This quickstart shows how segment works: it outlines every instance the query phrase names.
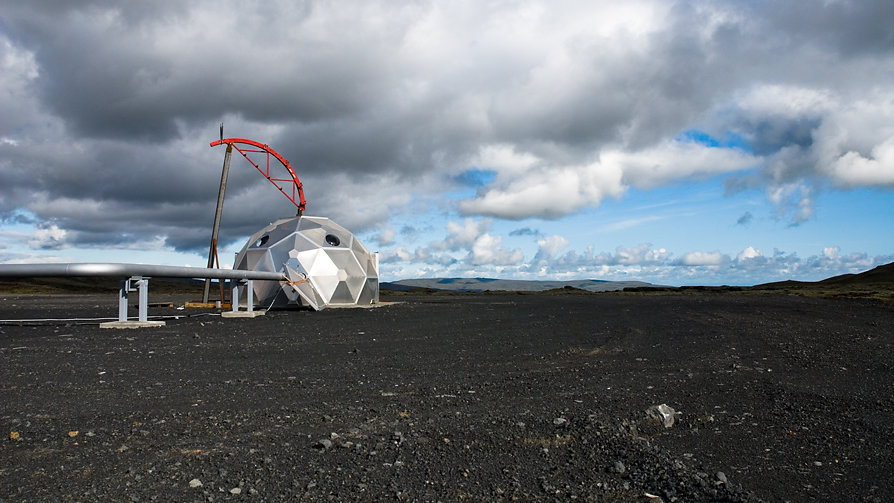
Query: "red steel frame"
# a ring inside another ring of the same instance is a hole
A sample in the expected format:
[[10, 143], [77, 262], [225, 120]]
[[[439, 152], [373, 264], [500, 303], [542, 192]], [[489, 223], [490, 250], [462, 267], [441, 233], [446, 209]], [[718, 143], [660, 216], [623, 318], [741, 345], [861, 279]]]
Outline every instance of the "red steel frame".
[[[306, 205], [302, 184], [293, 170], [289, 162], [278, 153], [267, 145], [252, 140], [240, 138], [227, 138], [211, 142], [210, 145], [212, 147], [224, 144], [231, 145], [266, 178], [278, 188], [282, 194], [298, 207], [298, 216], [302, 214]], [[287, 170], [292, 178], [275, 178], [270, 176], [270, 155], [275, 157]], [[249, 153], [266, 153], [266, 165], [264, 170], [246, 154]], [[287, 182], [291, 184], [291, 195], [279, 182]], [[256, 148], [241, 147], [237, 144], [242, 144], [251, 146]], [[297, 195], [298, 201], [295, 200]]]

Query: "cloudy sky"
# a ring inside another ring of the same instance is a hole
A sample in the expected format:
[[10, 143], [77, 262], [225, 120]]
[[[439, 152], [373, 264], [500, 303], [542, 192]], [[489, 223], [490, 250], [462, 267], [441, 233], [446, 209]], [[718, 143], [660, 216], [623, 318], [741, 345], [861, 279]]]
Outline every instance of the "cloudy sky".
[[[437, 276], [536, 279], [635, 279], [666, 284], [747, 284], [786, 279], [814, 280], [894, 261], [894, 8], [891, 0], [717, 1], [456, 1], [258, 2], [232, 1], [35, 1], [0, 4], [0, 263], [105, 261], [205, 265], [224, 149], [209, 147], [223, 121], [226, 135], [265, 142], [289, 159], [305, 186], [308, 215], [328, 216], [355, 232], [369, 248], [380, 252], [383, 280]], [[238, 155], [232, 167], [221, 232], [221, 258], [226, 264], [253, 231], [279, 217], [293, 215], [296, 208]]]

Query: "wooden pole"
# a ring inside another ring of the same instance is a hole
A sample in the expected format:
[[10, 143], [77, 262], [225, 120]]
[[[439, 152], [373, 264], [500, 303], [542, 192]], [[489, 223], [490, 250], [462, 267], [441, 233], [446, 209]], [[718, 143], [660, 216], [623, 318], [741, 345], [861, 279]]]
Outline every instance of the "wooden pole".
[[[214, 268], [216, 261], [218, 269], [220, 265], [217, 259], [217, 245], [223, 206], [227, 184], [228, 175], [233, 147], [232, 144], [228, 144], [223, 165], [217, 204], [213, 226], [208, 262], [207, 268]], [[209, 301], [211, 279], [207, 278], [205, 281], [202, 302], [207, 304]]]

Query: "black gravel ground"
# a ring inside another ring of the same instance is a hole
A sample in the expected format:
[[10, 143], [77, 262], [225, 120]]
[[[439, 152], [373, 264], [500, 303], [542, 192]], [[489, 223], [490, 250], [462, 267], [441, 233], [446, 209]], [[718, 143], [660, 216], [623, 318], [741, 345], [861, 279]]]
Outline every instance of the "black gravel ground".
[[[21, 325], [4, 321], [0, 331], [0, 501], [351, 501], [505, 501], [889, 501], [894, 493], [894, 308], [865, 301], [697, 293], [685, 295], [474, 295], [398, 297], [400, 303], [372, 309], [274, 311], [258, 319], [228, 319], [186, 310], [152, 309], [150, 314], [189, 315], [158, 329], [100, 330], [95, 322], [60, 321]], [[0, 304], [2, 319], [115, 316], [115, 297], [5, 296]], [[663, 403], [680, 412], [669, 429], [644, 411]]]

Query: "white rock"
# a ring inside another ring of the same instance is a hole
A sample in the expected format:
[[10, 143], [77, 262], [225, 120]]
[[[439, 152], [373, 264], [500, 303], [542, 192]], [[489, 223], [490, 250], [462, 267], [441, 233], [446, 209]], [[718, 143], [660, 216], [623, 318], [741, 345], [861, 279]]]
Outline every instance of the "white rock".
[[663, 423], [665, 428], [671, 428], [674, 424], [676, 416], [680, 414], [666, 404], [661, 404], [659, 405], [650, 407], [646, 412], [650, 416]]

